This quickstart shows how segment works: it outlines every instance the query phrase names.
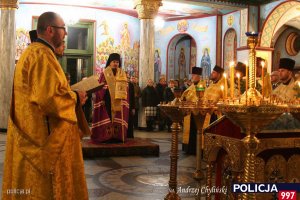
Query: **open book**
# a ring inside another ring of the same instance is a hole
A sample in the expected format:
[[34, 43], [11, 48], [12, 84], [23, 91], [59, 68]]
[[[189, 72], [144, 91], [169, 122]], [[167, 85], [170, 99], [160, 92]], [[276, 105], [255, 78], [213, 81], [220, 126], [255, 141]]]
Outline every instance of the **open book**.
[[[93, 75], [93, 76], [88, 77], [77, 83], [71, 86], [71, 89], [74, 91], [86, 91], [87, 95], [90, 95], [95, 92], [101, 89], [104, 85], [104, 83], [101, 83], [101, 85], [98, 81], [99, 77], [97, 75]], [[87, 121], [85, 117], [84, 113], [80, 104], [77, 104], [76, 109], [76, 113], [78, 124], [78, 126], [81, 130], [83, 134], [83, 136], [90, 136], [91, 134], [91, 132]]]
[[72, 85], [71, 88], [74, 91], [86, 91], [88, 95], [93, 93], [101, 89], [104, 85], [104, 83], [99, 83], [98, 81], [99, 77], [97, 75], [93, 75], [93, 76], [88, 77], [77, 83]]

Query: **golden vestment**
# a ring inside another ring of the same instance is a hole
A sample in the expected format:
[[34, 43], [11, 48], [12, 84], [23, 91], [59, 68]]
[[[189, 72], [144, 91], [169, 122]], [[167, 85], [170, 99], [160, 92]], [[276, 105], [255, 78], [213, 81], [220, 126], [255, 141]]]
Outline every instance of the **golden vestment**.
[[219, 99], [223, 98], [223, 91], [221, 89], [222, 84], [224, 87], [225, 83], [225, 80], [223, 76], [218, 82], [210, 84], [208, 88], [205, 89], [204, 96], [204, 100], [209, 100], [214, 102], [215, 103], [219, 101]]
[[60, 199], [77, 199], [84, 200], [88, 199], [87, 188], [84, 173], [84, 166], [80, 141], [79, 131], [75, 111], [76, 101], [76, 95], [70, 88], [65, 77], [64, 73], [53, 52], [48, 46], [39, 42], [31, 43], [22, 55], [16, 66], [14, 79], [13, 96], [7, 134], [6, 154], [4, 164], [4, 171], [2, 191], [2, 200], [8, 200], [19, 199], [24, 200], [29, 199], [37, 200]]
[[[121, 100], [123, 99], [127, 99], [127, 88], [128, 86], [126, 74], [122, 69], [118, 68], [117, 69], [116, 76], [113, 75], [113, 72], [111, 67], [109, 65], [104, 71], [103, 73], [109, 89], [111, 101], [112, 113], [116, 112], [121, 110]], [[114, 116], [114, 114], [111, 115]]]
[[[198, 99], [196, 91], [196, 87], [195, 84], [192, 84], [191, 86], [186, 89], [183, 93], [181, 97], [182, 100], [184, 100], [192, 102], [197, 102]], [[188, 115], [184, 117], [183, 130], [183, 144], [188, 144], [189, 142], [190, 135], [190, 131], [191, 115]], [[201, 87], [205, 86], [205, 81], [202, 80], [198, 82], [197, 87]]]
[[295, 100], [296, 98], [296, 92], [293, 88], [295, 87], [295, 82], [293, 78], [291, 78], [289, 83], [286, 85], [282, 83], [274, 90], [273, 90], [272, 94], [279, 98], [281, 100], [286, 101]]
[[100, 83], [108, 84], [108, 88], [103, 88], [96, 93], [96, 97], [94, 103], [93, 120], [92, 129], [92, 133], [91, 138], [93, 142], [98, 143], [106, 142], [115, 140], [125, 142], [127, 137], [128, 122], [129, 110], [129, 105], [128, 86], [126, 74], [121, 68], [117, 68], [114, 76], [113, 69], [108, 65], [101, 74], [99, 80]]

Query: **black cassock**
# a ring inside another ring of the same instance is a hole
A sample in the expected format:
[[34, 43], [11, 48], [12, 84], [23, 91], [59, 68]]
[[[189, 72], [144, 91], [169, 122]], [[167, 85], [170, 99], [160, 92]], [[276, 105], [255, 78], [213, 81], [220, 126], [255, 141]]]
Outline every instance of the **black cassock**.
[[127, 138], [134, 138], [133, 132], [134, 120], [133, 109], [135, 109], [135, 100], [134, 89], [134, 85], [130, 82], [128, 83], [129, 91], [128, 89], [129, 95], [129, 112], [128, 125], [127, 134]]

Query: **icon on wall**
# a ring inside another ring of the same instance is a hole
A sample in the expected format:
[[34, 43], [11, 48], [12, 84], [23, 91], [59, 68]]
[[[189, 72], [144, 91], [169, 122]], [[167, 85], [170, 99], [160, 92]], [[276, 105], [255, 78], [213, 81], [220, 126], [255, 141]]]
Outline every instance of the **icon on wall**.
[[177, 25], [177, 30], [181, 33], [186, 32], [188, 29], [189, 25], [187, 20], [180, 20]]
[[156, 83], [159, 82], [159, 79], [161, 75], [162, 65], [160, 54], [160, 49], [156, 49], [155, 51], [154, 58], [154, 71], [155, 81]]
[[210, 77], [211, 69], [211, 62], [209, 54], [210, 49], [208, 48], [204, 48], [203, 51], [203, 55], [201, 61], [202, 75], [205, 79], [206, 78]]

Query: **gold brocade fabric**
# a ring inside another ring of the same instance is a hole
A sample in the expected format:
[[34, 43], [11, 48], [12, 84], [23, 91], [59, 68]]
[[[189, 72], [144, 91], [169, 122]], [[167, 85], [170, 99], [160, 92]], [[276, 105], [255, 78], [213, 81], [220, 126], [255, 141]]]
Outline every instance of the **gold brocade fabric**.
[[274, 91], [273, 89], [272, 95], [274, 95], [280, 99], [281, 100], [286, 101], [295, 100], [296, 98], [296, 92], [293, 88], [295, 87], [295, 82], [293, 78], [292, 78], [289, 83], [288, 85], [280, 84]]
[[126, 74], [122, 69], [118, 68], [117, 67], [117, 72], [115, 76], [114, 75], [111, 67], [109, 65], [103, 72], [108, 86], [111, 100], [112, 103], [111, 104], [112, 113], [114, 113], [117, 111], [121, 111], [121, 100], [127, 98], [127, 88], [128, 86]]
[[[196, 102], [198, 99], [196, 92], [196, 88], [194, 84], [193, 83], [190, 87], [185, 90], [181, 97], [182, 101], [184, 99], [187, 101]], [[183, 130], [183, 141], [181, 141], [185, 144], [187, 144], [189, 143], [190, 129], [190, 123], [191, 117], [192, 116], [188, 115], [184, 117]], [[201, 84], [203, 86], [205, 85], [205, 81], [202, 80], [197, 84], [198, 88]]]
[[[196, 92], [196, 88], [194, 84], [193, 84], [187, 88], [183, 93], [181, 97], [181, 100], [184, 100], [185, 98], [186, 101], [197, 102], [198, 98]], [[202, 80], [198, 82], [197, 86], [200, 87], [200, 85], [203, 86], [205, 86], [205, 81]]]
[[183, 130], [183, 144], [187, 144], [189, 143], [189, 139], [190, 127], [191, 114], [188, 115], [184, 117]]
[[223, 98], [223, 91], [221, 89], [222, 84], [224, 87], [225, 83], [225, 80], [223, 76], [217, 83], [213, 83], [209, 85], [209, 87], [205, 89], [204, 96], [204, 100], [210, 100], [214, 102], [215, 103], [219, 101], [219, 99]]
[[18, 62], [15, 71], [13, 94], [10, 117], [8, 126], [6, 150], [2, 190], [2, 200], [16, 200], [14, 199], [26, 200], [79, 199], [85, 200], [88, 199], [87, 188], [84, 173], [84, 167], [78, 127], [75, 111], [76, 99], [76, 94], [72, 92], [68, 84], [63, 71], [51, 49], [43, 44], [37, 42], [31, 44], [25, 51]]

